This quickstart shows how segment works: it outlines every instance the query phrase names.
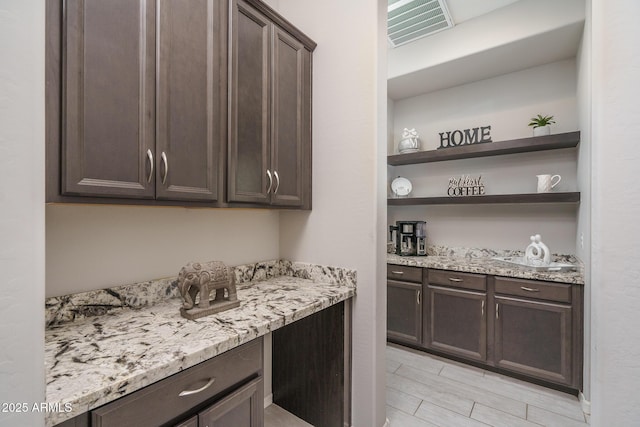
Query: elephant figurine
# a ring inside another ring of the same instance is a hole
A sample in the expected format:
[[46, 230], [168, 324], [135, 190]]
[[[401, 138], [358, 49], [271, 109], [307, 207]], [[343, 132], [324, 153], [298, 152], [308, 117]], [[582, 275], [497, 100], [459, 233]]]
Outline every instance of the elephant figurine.
[[[193, 319], [215, 313], [220, 311], [239, 306], [240, 302], [237, 298], [237, 293], [235, 283], [235, 273], [221, 261], [213, 261], [202, 263], [189, 263], [182, 268], [178, 275], [178, 288], [183, 301], [181, 313], [186, 318]], [[211, 292], [215, 292], [215, 297], [211, 299]], [[199, 294], [199, 302], [195, 304]]]

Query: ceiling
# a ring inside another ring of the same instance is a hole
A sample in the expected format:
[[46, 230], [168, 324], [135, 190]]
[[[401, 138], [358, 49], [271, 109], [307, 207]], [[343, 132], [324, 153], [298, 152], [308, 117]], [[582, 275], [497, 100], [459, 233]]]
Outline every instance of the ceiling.
[[[388, 74], [387, 87], [389, 99], [399, 100], [553, 62], [575, 57], [582, 37], [585, 12], [584, 0], [564, 0], [559, 3], [555, 0], [445, 0], [455, 24], [454, 27], [388, 50]], [[547, 11], [551, 9], [555, 11], [551, 14]]]
[[519, 0], [445, 0], [454, 22], [456, 24], [460, 23], [508, 5]]
[[413, 42], [419, 39], [447, 29], [466, 21], [506, 6], [519, 0], [392, 0], [388, 0], [389, 11], [388, 24], [388, 37], [389, 47], [394, 48], [404, 44]]

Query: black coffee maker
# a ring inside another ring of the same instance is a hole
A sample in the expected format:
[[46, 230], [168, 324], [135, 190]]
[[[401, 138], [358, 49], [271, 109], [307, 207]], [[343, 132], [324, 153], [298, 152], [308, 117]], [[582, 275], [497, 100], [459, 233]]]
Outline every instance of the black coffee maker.
[[[395, 243], [395, 254], [403, 256], [424, 256], [427, 254], [426, 247], [426, 221], [397, 221], [395, 226], [389, 226], [390, 236], [391, 241]], [[394, 237], [394, 231], [395, 233], [395, 240]]]

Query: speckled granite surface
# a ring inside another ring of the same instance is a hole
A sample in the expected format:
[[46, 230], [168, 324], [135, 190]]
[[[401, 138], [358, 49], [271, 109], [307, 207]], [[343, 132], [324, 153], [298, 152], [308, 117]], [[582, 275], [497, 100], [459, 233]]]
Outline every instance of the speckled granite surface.
[[578, 270], [574, 272], [543, 272], [508, 264], [491, 259], [495, 256], [523, 256], [522, 251], [498, 251], [482, 249], [467, 249], [445, 248], [440, 251], [436, 248], [429, 252], [434, 255], [415, 257], [405, 257], [387, 253], [387, 263], [391, 264], [421, 267], [500, 276], [576, 284], [584, 284], [584, 276], [582, 264], [574, 256], [559, 255], [553, 257], [553, 261], [574, 264], [578, 265]]
[[[172, 277], [74, 294], [65, 296], [48, 298], [45, 303], [45, 319], [47, 327], [68, 322], [115, 312], [125, 309], [140, 309], [151, 306], [170, 298], [179, 297], [176, 277]], [[234, 271], [237, 284], [285, 275], [295, 276], [295, 270], [300, 271], [308, 276], [298, 276], [296, 277], [317, 278], [323, 277], [331, 283], [337, 283], [340, 278], [349, 274], [350, 270], [336, 268], [316, 266], [300, 263], [273, 260], [243, 265], [235, 266]], [[343, 283], [355, 283], [355, 278], [348, 281], [343, 279]], [[324, 275], [316, 272], [323, 269], [327, 271]]]
[[[176, 297], [175, 278], [166, 279], [118, 288], [114, 295], [113, 289], [92, 294], [101, 302], [93, 303], [88, 294], [59, 298], [68, 304], [82, 302], [86, 307], [97, 306], [106, 301], [108, 307], [115, 307], [97, 316], [87, 317], [81, 309], [73, 321], [53, 322], [45, 330], [46, 402], [72, 405], [73, 409], [70, 413], [47, 413], [46, 425], [51, 426], [130, 393], [299, 319], [354, 296], [356, 280], [355, 271], [338, 268], [315, 266], [310, 264], [276, 261], [269, 263], [260, 263], [236, 268], [238, 297], [241, 301], [241, 307], [192, 321], [182, 318], [178, 312], [182, 301]], [[53, 301], [48, 301], [48, 312], [54, 313]], [[140, 286], [140, 294], [136, 294], [135, 286]], [[62, 312], [70, 308], [61, 307]]]

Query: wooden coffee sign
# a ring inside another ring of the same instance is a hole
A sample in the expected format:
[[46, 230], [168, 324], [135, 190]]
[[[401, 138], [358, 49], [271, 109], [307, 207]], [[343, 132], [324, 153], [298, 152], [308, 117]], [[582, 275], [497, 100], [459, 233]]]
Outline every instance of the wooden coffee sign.
[[453, 177], [449, 179], [449, 187], [447, 193], [448, 195], [453, 197], [460, 196], [470, 196], [485, 195], [485, 187], [482, 181], [482, 177], [472, 178], [468, 175], [463, 175], [459, 177]]
[[437, 149], [447, 148], [480, 143], [492, 142], [490, 133], [491, 129], [491, 126], [485, 126], [468, 129], [449, 131], [439, 133], [440, 137], [440, 145]]

